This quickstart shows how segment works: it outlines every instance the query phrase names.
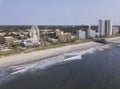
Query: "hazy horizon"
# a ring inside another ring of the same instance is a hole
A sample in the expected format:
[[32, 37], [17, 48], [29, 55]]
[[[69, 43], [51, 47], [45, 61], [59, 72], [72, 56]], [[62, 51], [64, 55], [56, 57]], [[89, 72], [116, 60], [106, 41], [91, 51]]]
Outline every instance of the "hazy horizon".
[[97, 25], [98, 23], [98, 19], [110, 19], [112, 20], [114, 25], [120, 25], [120, 20], [119, 15], [120, 17], [120, 12], [117, 10], [120, 8], [119, 3], [120, 5], [120, 1], [118, 0], [114, 0], [114, 3], [113, 0], [0, 0], [0, 13], [1, 11], [0, 20], [0, 25], [34, 25], [32, 24], [41, 25]]

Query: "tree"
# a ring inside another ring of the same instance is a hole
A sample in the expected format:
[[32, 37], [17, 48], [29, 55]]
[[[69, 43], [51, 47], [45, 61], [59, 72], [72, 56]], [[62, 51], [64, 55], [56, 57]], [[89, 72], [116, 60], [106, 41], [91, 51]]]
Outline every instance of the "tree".
[[0, 44], [4, 44], [5, 42], [5, 40], [3, 36], [0, 36]]
[[16, 50], [17, 48], [18, 46], [19, 48], [19, 44], [15, 43], [13, 43], [12, 42], [11, 47]]

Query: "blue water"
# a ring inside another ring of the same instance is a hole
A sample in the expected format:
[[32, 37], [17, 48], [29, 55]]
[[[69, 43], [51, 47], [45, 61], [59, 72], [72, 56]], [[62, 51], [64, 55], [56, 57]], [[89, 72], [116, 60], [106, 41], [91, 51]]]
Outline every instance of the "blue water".
[[[49, 61], [49, 59], [46, 59], [46, 61], [33, 63], [34, 64], [29, 64], [17, 66], [14, 66], [3, 69], [0, 70], [0, 85], [1, 83], [0, 89], [120, 89], [120, 48], [119, 44], [117, 44], [115, 45], [109, 46], [96, 48], [88, 50], [82, 52], [78, 51], [79, 52], [73, 52], [65, 55], [61, 55], [56, 57], [51, 58], [52, 60], [53, 61]], [[64, 56], [68, 55], [67, 56], [67, 57]]]

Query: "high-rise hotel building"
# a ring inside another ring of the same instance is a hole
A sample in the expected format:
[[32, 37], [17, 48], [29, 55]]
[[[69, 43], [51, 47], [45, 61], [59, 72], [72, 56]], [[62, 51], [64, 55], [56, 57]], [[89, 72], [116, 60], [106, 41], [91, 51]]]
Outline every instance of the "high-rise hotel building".
[[102, 37], [103, 36], [108, 35], [112, 35], [112, 21], [110, 20], [99, 20], [98, 30]]
[[103, 20], [99, 20], [98, 25], [98, 31], [101, 35], [102, 36], [106, 35], [105, 34], [105, 21]]

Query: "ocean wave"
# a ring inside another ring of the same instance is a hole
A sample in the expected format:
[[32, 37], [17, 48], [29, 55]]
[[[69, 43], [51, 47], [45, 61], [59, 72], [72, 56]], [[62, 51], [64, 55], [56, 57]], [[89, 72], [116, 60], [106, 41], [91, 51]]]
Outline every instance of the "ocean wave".
[[51, 66], [55, 64], [68, 61], [73, 60], [81, 60], [82, 59], [82, 55], [87, 54], [85, 53], [90, 53], [88, 54], [93, 53], [97, 50], [94, 48], [90, 48], [90, 49], [83, 51], [77, 52], [76, 54], [74, 53], [72, 54], [72, 53], [66, 55], [72, 55], [74, 54], [75, 55], [69, 58], [65, 59], [65, 55], [61, 55], [56, 57], [45, 59], [41, 61], [30, 64], [27, 64], [18, 66], [14, 67], [16, 66], [12, 67], [8, 67], [10, 68], [14, 71], [10, 74], [12, 75], [19, 74], [19, 73], [23, 74], [28, 71], [30, 70], [31, 72], [39, 69], [43, 69], [47, 67]]
[[[91, 54], [98, 50], [98, 51], [102, 49], [104, 50], [105, 49], [111, 47], [109, 45], [103, 46], [102, 46], [94, 48], [91, 48], [86, 50], [74, 52], [68, 53], [54, 57], [45, 59], [37, 62], [26, 64], [15, 66], [11, 66], [6, 69], [11, 71], [9, 72], [1, 72], [0, 70], [0, 84], [4, 81], [6, 81], [14, 77], [16, 77], [16, 75], [21, 75], [22, 73], [22, 75], [26, 73], [31, 72], [31, 73], [35, 71], [45, 69], [45, 68], [59, 63], [66, 62], [74, 60], [82, 60], [82, 56], [86, 54]], [[65, 56], [70, 56], [69, 58], [65, 58]]]

